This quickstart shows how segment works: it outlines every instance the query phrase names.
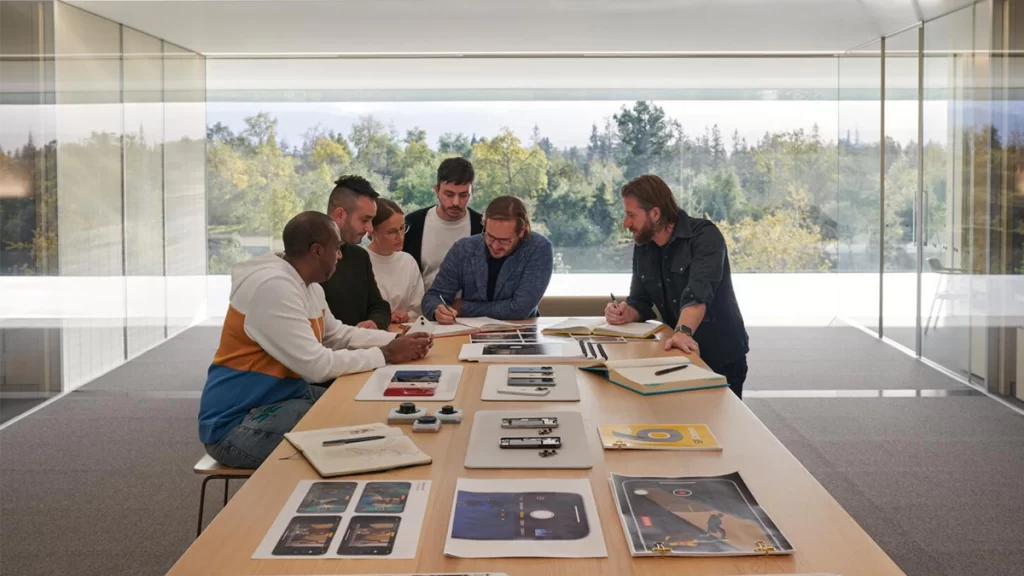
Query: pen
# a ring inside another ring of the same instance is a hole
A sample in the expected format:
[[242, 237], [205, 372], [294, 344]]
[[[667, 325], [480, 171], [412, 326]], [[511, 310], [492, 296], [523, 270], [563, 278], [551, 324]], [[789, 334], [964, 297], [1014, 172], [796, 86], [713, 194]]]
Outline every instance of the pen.
[[611, 296], [611, 301], [612, 303], [617, 305], [618, 303], [618, 302], [613, 292], [609, 295]]
[[681, 365], [656, 371], [654, 374], [656, 376], [660, 376], [687, 368], [690, 365], [688, 364]]
[[450, 313], [454, 316], [455, 314], [455, 310], [450, 307], [446, 302], [443, 297], [439, 295], [439, 298], [441, 302]]
[[356, 443], [375, 440], [383, 439], [386, 437], [377, 435], [379, 436], [371, 436], [355, 438], [350, 438], [331, 440], [323, 442], [322, 446], [340, 445]]

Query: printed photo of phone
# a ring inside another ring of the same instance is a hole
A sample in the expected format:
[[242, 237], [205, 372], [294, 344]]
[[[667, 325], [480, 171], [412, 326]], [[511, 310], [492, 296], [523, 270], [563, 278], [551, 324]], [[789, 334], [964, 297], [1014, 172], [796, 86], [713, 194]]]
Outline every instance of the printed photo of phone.
[[573, 493], [547, 492], [502, 493], [479, 493], [458, 491], [456, 496], [455, 513], [451, 537], [472, 540], [578, 540], [586, 537], [590, 532], [582, 495]]
[[304, 514], [315, 513], [324, 513], [335, 514], [345, 512], [357, 485], [357, 482], [317, 482], [312, 485], [296, 511]]
[[338, 555], [366, 555], [385, 556], [391, 554], [397, 534], [401, 518], [397, 516], [353, 516], [338, 551]]
[[412, 484], [408, 482], [368, 482], [364, 488], [355, 510], [356, 513], [400, 513], [404, 511], [407, 500]]
[[292, 518], [272, 552], [273, 555], [288, 556], [321, 555], [325, 554], [338, 527], [341, 519], [339, 516], [301, 516]]

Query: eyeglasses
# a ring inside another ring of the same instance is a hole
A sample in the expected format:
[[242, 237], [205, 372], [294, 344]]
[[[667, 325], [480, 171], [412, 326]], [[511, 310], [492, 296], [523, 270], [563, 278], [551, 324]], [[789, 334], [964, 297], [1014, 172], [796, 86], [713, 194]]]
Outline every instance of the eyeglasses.
[[398, 228], [392, 229], [383, 234], [388, 237], [393, 239], [397, 239], [407, 234], [410, 228], [408, 225], [407, 225], [402, 228]]
[[488, 244], [491, 244], [499, 247], [506, 248], [511, 246], [515, 239], [516, 238], [498, 238], [488, 233], [485, 233], [485, 239]]

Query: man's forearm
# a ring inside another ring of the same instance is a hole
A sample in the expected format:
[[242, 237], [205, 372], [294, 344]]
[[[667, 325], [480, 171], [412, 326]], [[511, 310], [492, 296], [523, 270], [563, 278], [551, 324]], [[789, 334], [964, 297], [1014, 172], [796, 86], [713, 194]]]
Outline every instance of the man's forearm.
[[682, 309], [678, 320], [675, 327], [686, 325], [694, 334], [704, 317], [706, 310], [706, 304], [701, 303], [688, 306]]

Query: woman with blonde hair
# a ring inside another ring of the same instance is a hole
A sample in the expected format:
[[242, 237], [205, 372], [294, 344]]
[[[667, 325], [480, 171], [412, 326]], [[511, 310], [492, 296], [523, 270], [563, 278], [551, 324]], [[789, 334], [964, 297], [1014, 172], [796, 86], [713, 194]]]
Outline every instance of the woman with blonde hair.
[[389, 199], [376, 198], [377, 212], [372, 221], [373, 230], [370, 243], [367, 247], [377, 284], [383, 297], [391, 306], [391, 323], [408, 322], [420, 313], [420, 307], [424, 292], [424, 283], [419, 267], [413, 257], [402, 250], [407, 229], [403, 211], [397, 203]]

